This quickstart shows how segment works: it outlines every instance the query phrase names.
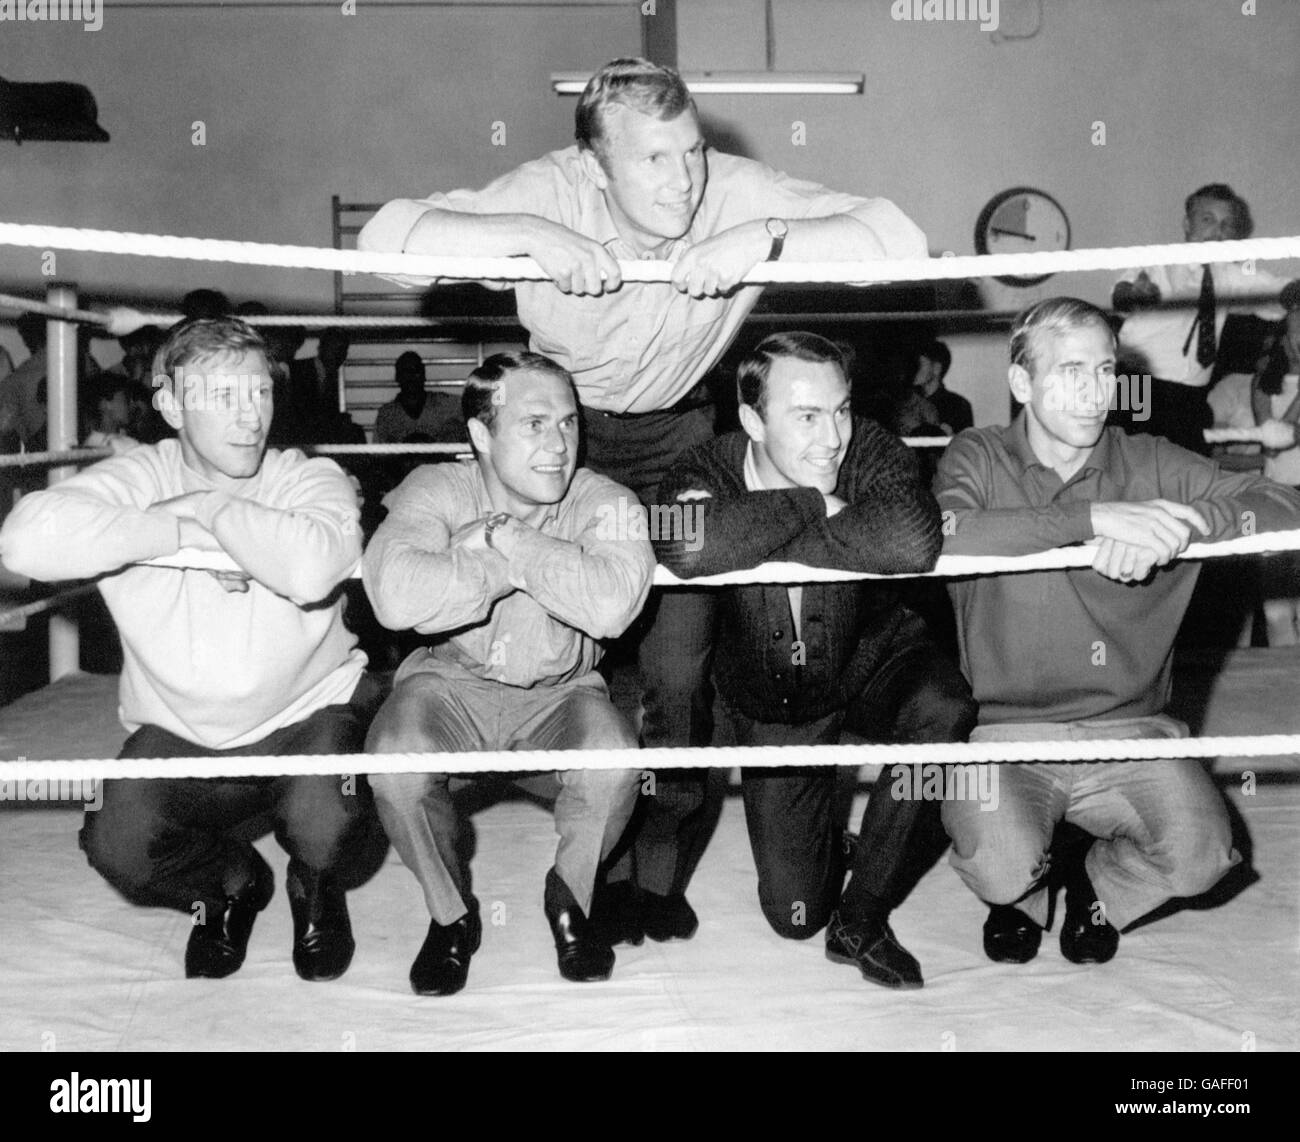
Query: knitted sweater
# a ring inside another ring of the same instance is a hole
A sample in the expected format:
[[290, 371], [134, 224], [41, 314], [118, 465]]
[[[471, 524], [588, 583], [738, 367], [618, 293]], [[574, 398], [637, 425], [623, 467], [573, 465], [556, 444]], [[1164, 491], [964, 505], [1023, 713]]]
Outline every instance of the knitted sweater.
[[[184, 462], [179, 441], [171, 439], [97, 463], [51, 489], [24, 496], [0, 532], [0, 550], [7, 568], [49, 582], [105, 575], [98, 584], [120, 633], [124, 655], [119, 715], [128, 732], [150, 723], [207, 749], [231, 749], [251, 744], [330, 705], [347, 702], [367, 662], [343, 621], [343, 599], [335, 591], [361, 556], [357, 501], [346, 475], [330, 459], [307, 459], [301, 452], [268, 450], [257, 474], [233, 493], [220, 490]], [[178, 551], [179, 525], [175, 515], [149, 509], [153, 504], [195, 491], [206, 494], [196, 515], [247, 574], [247, 590], [229, 590], [211, 572], [144, 565], [141, 561]]]
[[[660, 503], [673, 505], [684, 492], [704, 491], [709, 497], [682, 501], [698, 515], [690, 535], [664, 536], [655, 540], [658, 560], [682, 578], [719, 574], [775, 561], [882, 574], [931, 570], [942, 545], [939, 508], [920, 478], [917, 462], [908, 448], [873, 421], [857, 418], [835, 492], [849, 505], [829, 519], [821, 491], [807, 487], [751, 492], [744, 485], [744, 462], [749, 438], [740, 431], [697, 446], [683, 455], [661, 484]], [[863, 687], [903, 623], [916, 618], [899, 602], [896, 588], [883, 582], [804, 583], [799, 636], [797, 640], [786, 584], [744, 585], [723, 591], [714, 671], [724, 700], [742, 715], [761, 721], [792, 724], [814, 720], [846, 705]]]

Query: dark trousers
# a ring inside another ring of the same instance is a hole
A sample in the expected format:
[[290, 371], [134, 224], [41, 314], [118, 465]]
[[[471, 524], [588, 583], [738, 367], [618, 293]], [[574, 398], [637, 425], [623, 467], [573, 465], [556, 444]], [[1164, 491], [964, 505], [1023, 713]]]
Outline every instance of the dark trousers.
[[[105, 780], [101, 808], [87, 812], [79, 840], [91, 866], [133, 903], [190, 911], [197, 901], [220, 912], [226, 897], [251, 881], [259, 860], [249, 840], [233, 837], [230, 831], [265, 811], [271, 814], [277, 841], [290, 857], [314, 872], [335, 873], [364, 840], [374, 812], [365, 777], [354, 775], [222, 779], [186, 778]], [[206, 749], [152, 725], [143, 726], [127, 739], [120, 758], [213, 757], [313, 755], [362, 752], [368, 718], [378, 694], [378, 685], [364, 675], [350, 703], [330, 706], [251, 745], [229, 750]]]
[[[643, 691], [640, 743], [646, 747], [708, 746], [711, 742], [713, 693], [710, 672], [716, 611], [716, 589], [671, 588], [653, 590], [646, 610], [624, 638], [635, 643]], [[708, 405], [685, 412], [665, 412], [625, 420], [586, 410], [586, 465], [631, 489], [646, 506], [655, 503], [659, 484], [678, 456], [689, 447], [713, 437], [714, 408]], [[639, 886], [662, 895], [681, 890], [686, 870], [678, 859], [677, 835], [683, 818], [701, 799], [697, 793], [706, 770], [675, 770], [658, 778], [656, 797], [640, 799], [630, 850], [610, 874], [611, 881], [635, 877]]]
[[[943, 850], [939, 802], [891, 798], [889, 778], [907, 767], [894, 767], [893, 775], [882, 772], [870, 797], [862, 823], [848, 886], [840, 897], [844, 870], [835, 810], [836, 768], [820, 767], [742, 770], [742, 791], [751, 846], [758, 874], [759, 903], [772, 928], [785, 938], [805, 939], [822, 929], [837, 906], [846, 921], [895, 908]], [[815, 721], [794, 725], [758, 722], [732, 713], [739, 745], [835, 744], [847, 730], [869, 741], [888, 744], [965, 741], [977, 721], [977, 706], [956, 664], [923, 634], [919, 623], [908, 622], [880, 668], [847, 707]]]
[[1153, 377], [1148, 419], [1134, 420], [1131, 410], [1115, 410], [1108, 419], [1108, 423], [1122, 427], [1128, 434], [1150, 434], [1164, 437], [1182, 447], [1201, 455], [1210, 455], [1210, 447], [1204, 439], [1204, 431], [1213, 426], [1213, 413], [1208, 402], [1209, 387], [1194, 387]]

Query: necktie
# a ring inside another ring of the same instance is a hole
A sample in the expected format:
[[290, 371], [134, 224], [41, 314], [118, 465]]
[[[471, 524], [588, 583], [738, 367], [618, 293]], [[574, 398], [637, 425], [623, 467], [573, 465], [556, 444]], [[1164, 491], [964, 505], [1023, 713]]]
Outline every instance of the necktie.
[[1188, 350], [1193, 332], [1197, 334], [1197, 345], [1196, 360], [1201, 367], [1209, 367], [1214, 364], [1216, 353], [1215, 323], [1216, 313], [1214, 285], [1211, 268], [1208, 264], [1203, 266], [1203, 274], [1197, 310], [1197, 315], [1184, 346], [1184, 353]]

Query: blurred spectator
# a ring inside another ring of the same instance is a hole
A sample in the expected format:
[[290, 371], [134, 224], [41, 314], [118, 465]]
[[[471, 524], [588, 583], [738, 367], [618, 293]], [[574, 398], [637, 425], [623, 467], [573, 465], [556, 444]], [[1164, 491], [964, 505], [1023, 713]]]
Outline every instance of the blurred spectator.
[[277, 407], [274, 414], [269, 442], [272, 447], [284, 448], [319, 443], [366, 443], [365, 431], [340, 410], [341, 370], [350, 349], [350, 339], [345, 329], [330, 328], [321, 332], [315, 358], [290, 361], [287, 407]]
[[135, 383], [121, 373], [102, 373], [97, 377], [86, 380], [80, 387], [82, 422], [83, 420], [82, 445], [89, 448], [109, 447], [115, 455], [129, 451], [139, 445], [139, 441], [129, 435], [131, 411], [130, 394]]
[[202, 288], [191, 291], [184, 296], [181, 305], [182, 314], [186, 320], [202, 318], [216, 318], [229, 315], [232, 311], [231, 303], [224, 293], [216, 290]]
[[[1270, 352], [1252, 381], [1251, 400], [1255, 423], [1261, 426], [1280, 425], [1289, 429], [1290, 445], [1278, 448], [1264, 447], [1264, 474], [1275, 481], [1294, 487], [1300, 487], [1300, 446], [1296, 442], [1295, 433], [1300, 421], [1300, 281], [1293, 281], [1281, 291], [1280, 300], [1286, 314], [1278, 325]], [[1300, 645], [1300, 552], [1282, 552], [1265, 557], [1263, 564], [1264, 593], [1263, 606], [1269, 646]]]
[[[1202, 455], [1210, 454], [1203, 435], [1214, 419], [1207, 398], [1229, 306], [1273, 321], [1282, 315], [1277, 306], [1258, 298], [1279, 290], [1285, 282], [1260, 268], [1225, 262], [1201, 265], [1135, 267], [1125, 272], [1113, 289], [1112, 302], [1115, 311], [1128, 314], [1119, 332], [1118, 350], [1126, 371], [1151, 376], [1151, 400], [1144, 420], [1119, 407], [1110, 420], [1128, 432], [1159, 435]], [[1248, 204], [1226, 184], [1209, 184], [1196, 190], [1185, 200], [1184, 237], [1188, 242], [1212, 242], [1248, 238], [1254, 228]], [[1195, 308], [1157, 308], [1162, 302], [1195, 303]]]
[[448, 393], [429, 393], [426, 389], [426, 375], [424, 363], [418, 353], [409, 350], [399, 356], [395, 365], [395, 380], [399, 390], [398, 396], [378, 410], [375, 425], [376, 443], [439, 442], [456, 443], [464, 440], [465, 436], [459, 401]]
[[11, 446], [7, 450], [34, 450], [33, 442], [43, 435], [45, 424], [45, 409], [43, 400], [38, 400], [38, 391], [47, 376], [46, 319], [34, 314], [24, 314], [16, 321], [16, 328], [30, 356], [0, 382], [0, 428], [10, 440]]

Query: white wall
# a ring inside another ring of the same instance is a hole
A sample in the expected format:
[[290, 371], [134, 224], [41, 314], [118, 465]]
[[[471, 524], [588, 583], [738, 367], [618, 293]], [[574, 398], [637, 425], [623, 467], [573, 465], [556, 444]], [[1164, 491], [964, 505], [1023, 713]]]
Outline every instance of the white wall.
[[[0, 27], [0, 74], [10, 79], [85, 81], [96, 95], [111, 144], [0, 144], [0, 217], [11, 220], [328, 246], [330, 194], [375, 200], [482, 181], [570, 138], [573, 101], [550, 94], [549, 71], [582, 68], [640, 50], [639, 5], [622, 0], [573, 8], [480, 2], [417, 8], [360, 0], [357, 16], [343, 16], [336, 5], [224, 9], [200, 3], [105, 10], [101, 32], [54, 24]], [[893, 197], [927, 230], [934, 251], [972, 252], [973, 221], [989, 196], [1015, 184], [1039, 186], [1058, 197], [1072, 217], [1075, 247], [1181, 240], [1181, 199], [1198, 184], [1226, 179], [1252, 202], [1259, 235], [1300, 234], [1300, 197], [1295, 192], [1300, 2], [1258, 0], [1256, 16], [1243, 15], [1241, 0], [1044, 0], [1041, 29], [1026, 40], [1035, 23], [1036, 0], [1000, 0], [998, 37], [969, 24], [895, 22], [889, 0], [775, 0], [778, 67], [865, 71], [868, 89], [863, 97], [700, 97], [701, 108], [743, 137], [756, 157], [830, 185]], [[206, 284], [278, 307], [329, 308], [330, 275], [59, 254], [58, 273], [88, 291], [174, 299], [187, 289]], [[685, 69], [763, 66], [762, 0], [679, 0], [680, 64]], [[1001, 338], [956, 337], [952, 386], [972, 398], [981, 422], [1005, 418]], [[1058, 276], [1032, 291], [1003, 291], [989, 303], [1005, 309], [1060, 291], [1106, 302], [1111, 274]], [[38, 252], [0, 248], [0, 285], [29, 292], [43, 288]], [[191, 122], [207, 123], [207, 147], [191, 146]], [[507, 125], [507, 146], [491, 146], [492, 122]], [[1092, 145], [1092, 123], [1106, 122], [1106, 146]], [[793, 146], [791, 123], [806, 124], [806, 146]], [[7, 329], [0, 338], [22, 357]]]

